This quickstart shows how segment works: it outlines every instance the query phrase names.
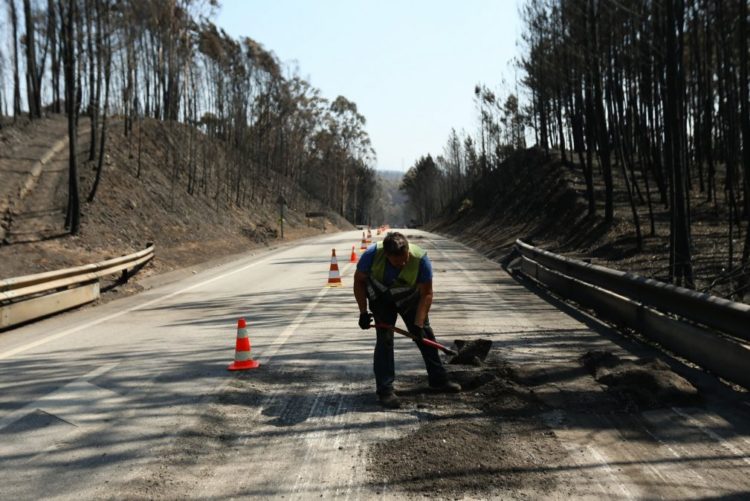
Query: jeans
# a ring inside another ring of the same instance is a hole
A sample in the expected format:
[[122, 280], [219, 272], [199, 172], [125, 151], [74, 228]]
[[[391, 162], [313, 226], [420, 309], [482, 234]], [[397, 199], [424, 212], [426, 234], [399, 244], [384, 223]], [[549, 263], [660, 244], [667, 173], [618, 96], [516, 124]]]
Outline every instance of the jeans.
[[[377, 338], [374, 353], [374, 370], [376, 382], [376, 391], [378, 395], [385, 395], [393, 392], [393, 385], [395, 378], [394, 347], [394, 331], [382, 328], [376, 328]], [[403, 311], [399, 311], [395, 304], [390, 300], [379, 299], [375, 301], [371, 299], [369, 305], [376, 322], [395, 326], [399, 314], [409, 329], [413, 328], [416, 312], [416, 304]], [[437, 349], [420, 343], [416, 343], [420, 350], [428, 375], [429, 386], [440, 386], [447, 382], [447, 373], [441, 362]], [[424, 326], [425, 338], [435, 341], [433, 330], [429, 324], [429, 319], [425, 318]]]

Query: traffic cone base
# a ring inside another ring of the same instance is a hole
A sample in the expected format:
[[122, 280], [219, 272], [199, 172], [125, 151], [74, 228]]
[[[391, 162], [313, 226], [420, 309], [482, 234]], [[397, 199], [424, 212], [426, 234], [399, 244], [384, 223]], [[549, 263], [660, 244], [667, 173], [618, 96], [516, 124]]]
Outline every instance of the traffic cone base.
[[253, 360], [234, 362], [228, 366], [228, 370], [232, 371], [252, 369], [260, 367], [260, 362]]
[[228, 366], [228, 370], [232, 371], [254, 369], [260, 366], [259, 362], [251, 359], [250, 355], [251, 347], [250, 340], [247, 333], [245, 318], [238, 319], [238, 326], [236, 343], [235, 358], [234, 362]]

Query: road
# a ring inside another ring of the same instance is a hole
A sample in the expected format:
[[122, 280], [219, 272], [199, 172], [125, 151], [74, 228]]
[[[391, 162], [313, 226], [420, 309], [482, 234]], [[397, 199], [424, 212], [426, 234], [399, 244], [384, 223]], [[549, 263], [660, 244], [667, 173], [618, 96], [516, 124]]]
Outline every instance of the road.
[[[353, 268], [346, 259], [361, 233], [347, 232], [289, 243], [192, 274], [154, 279], [146, 292], [47, 319], [0, 335], [0, 499], [200, 498], [258, 497], [279, 499], [401, 497], [404, 491], [373, 476], [368, 467], [368, 449], [374, 444], [410, 434], [423, 425], [418, 407], [407, 405], [398, 411], [382, 411], [375, 402], [372, 372], [372, 333], [357, 329], [357, 311], [351, 292]], [[553, 464], [539, 464], [563, 483], [549, 491], [535, 493], [533, 485], [515, 494], [552, 498], [684, 499], [750, 495], [750, 442], [747, 402], [742, 393], [705, 383], [723, 397], [708, 396], [704, 405], [655, 409], [624, 415], [565, 404], [578, 380], [535, 383], [533, 389], [549, 407], [542, 417], [566, 454]], [[600, 348], [626, 356], [640, 356], [649, 350], [620, 340], [614, 332], [516, 282], [495, 264], [456, 242], [422, 231], [405, 232], [427, 249], [434, 263], [436, 300], [430, 317], [439, 339], [486, 337], [492, 339], [504, 358], [518, 366], [568, 367], [584, 349]], [[246, 317], [254, 358], [262, 362], [259, 370], [240, 374], [225, 371], [233, 358], [237, 318]], [[395, 342], [398, 376], [419, 377], [424, 370], [411, 342], [399, 339]], [[326, 289], [331, 248], [336, 248], [345, 287]]]

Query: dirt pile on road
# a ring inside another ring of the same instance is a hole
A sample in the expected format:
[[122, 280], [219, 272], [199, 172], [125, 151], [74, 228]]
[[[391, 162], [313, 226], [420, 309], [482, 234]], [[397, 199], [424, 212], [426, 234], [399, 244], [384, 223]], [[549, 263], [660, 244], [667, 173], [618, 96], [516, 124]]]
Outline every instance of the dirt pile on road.
[[457, 395], [433, 395], [419, 386], [424, 381], [406, 379], [400, 391], [405, 412], [417, 415], [421, 424], [416, 431], [396, 439], [378, 443], [368, 451], [368, 469], [375, 489], [412, 496], [435, 496], [441, 498], [536, 498], [552, 495], [563, 498], [575, 492], [575, 468], [560, 467], [570, 463], [569, 454], [557, 438], [552, 422], [564, 421], [567, 427], [576, 428], [578, 416], [603, 415], [630, 415], [642, 408], [668, 407], [677, 403], [699, 403], [696, 389], [670, 370], [664, 363], [656, 360], [623, 360], [610, 353], [592, 352], [558, 366], [547, 364], [512, 365], [504, 361], [495, 349], [481, 366], [448, 366], [453, 380], [460, 383], [464, 391]]
[[492, 346], [492, 341], [487, 339], [479, 339], [466, 341], [458, 339], [454, 341], [455, 350], [458, 354], [449, 360], [449, 363], [455, 365], [481, 365], [486, 358]]
[[663, 362], [657, 359], [649, 359], [632, 361], [622, 359], [607, 351], [589, 351], [581, 357], [581, 362], [597, 381], [607, 386], [610, 391], [619, 394], [621, 399], [632, 402], [633, 406], [644, 408], [660, 407], [674, 405], [692, 405], [700, 402], [700, 396], [697, 389], [688, 381], [675, 373]]
[[556, 454], [563, 458], [565, 452], [556, 444], [552, 433], [548, 431], [540, 432], [538, 423], [517, 419], [496, 420], [491, 418], [478, 417], [465, 425], [456, 426], [450, 421], [434, 423], [424, 427], [408, 438], [384, 444], [372, 450], [373, 468], [383, 475], [389, 491], [399, 491], [441, 498], [460, 499], [467, 495], [474, 497], [500, 496], [504, 493], [517, 492], [532, 488], [538, 493], [548, 493], [557, 485], [554, 476], [545, 470], [543, 460], [549, 460], [551, 455]]
[[418, 431], [401, 438], [377, 444], [368, 451], [369, 469], [377, 489], [420, 495], [434, 496], [439, 498], [486, 497], [531, 490], [539, 494], [552, 492], [557, 483], [556, 475], [545, 466], [549, 462], [558, 463], [565, 455], [564, 450], [536, 415], [545, 408], [528, 390], [512, 382], [506, 365], [494, 360], [484, 367], [451, 371], [452, 379], [462, 384], [465, 393], [451, 397], [416, 392], [410, 396], [409, 390], [399, 392], [407, 400], [417, 400], [415, 412], [421, 421]]

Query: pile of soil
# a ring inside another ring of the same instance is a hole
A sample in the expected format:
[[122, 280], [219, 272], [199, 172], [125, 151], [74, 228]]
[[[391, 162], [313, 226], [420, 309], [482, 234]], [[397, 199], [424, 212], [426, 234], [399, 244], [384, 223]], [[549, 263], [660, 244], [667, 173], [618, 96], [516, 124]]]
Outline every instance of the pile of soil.
[[[399, 438], [375, 444], [368, 452], [368, 469], [374, 489], [417, 496], [436, 496], [441, 498], [536, 497], [554, 494], [564, 497], [570, 483], [576, 481], [565, 468], [560, 468], [568, 454], [551, 427], [549, 416], [564, 413], [570, 426], [576, 427], [576, 415], [623, 413], [631, 416], [645, 406], [652, 408], [699, 402], [697, 390], [658, 360], [623, 360], [608, 352], [590, 352], [566, 365], [564, 378], [548, 376], [555, 370], [547, 364], [512, 365], [504, 361], [496, 349], [481, 366], [448, 366], [452, 379], [462, 384], [463, 392], [455, 395], [432, 394], [420, 389], [421, 380], [405, 378], [399, 391], [405, 411], [419, 416], [420, 425], [417, 430]], [[560, 398], [546, 398], [553, 394]]]
[[481, 365], [486, 358], [490, 351], [492, 346], [492, 341], [487, 339], [465, 340], [458, 339], [453, 342], [457, 355], [448, 360], [450, 364], [459, 365]]
[[[368, 452], [368, 466], [374, 490], [385, 488], [391, 491], [449, 498], [499, 496], [529, 489], [538, 494], [553, 492], [557, 483], [556, 475], [545, 466], [559, 462], [567, 454], [538, 415], [547, 409], [530, 391], [511, 380], [511, 369], [494, 354], [484, 366], [451, 370], [451, 378], [462, 385], [464, 392], [457, 395], [436, 395], [414, 389], [402, 389], [398, 392], [408, 407], [416, 400], [416, 410], [421, 426], [414, 432], [403, 437], [374, 445]], [[420, 383], [403, 378], [407, 388]]]
[[656, 359], [624, 360], [608, 351], [594, 350], [586, 353], [581, 357], [581, 363], [597, 381], [607, 386], [609, 390], [618, 394], [621, 398], [631, 402], [633, 406], [644, 408], [651, 408], [676, 405], [694, 405], [700, 403], [700, 395], [697, 389], [688, 381], [672, 371], [663, 361]]
[[556, 484], [555, 476], [545, 469], [545, 462], [556, 454], [563, 458], [565, 454], [550, 431], [540, 433], [538, 422], [520, 419], [497, 420], [485, 417], [478, 417], [459, 427], [449, 421], [438, 422], [424, 427], [409, 437], [378, 445], [371, 452], [371, 469], [382, 477], [389, 490], [447, 498], [499, 496], [532, 488], [539, 494], [552, 492]]

